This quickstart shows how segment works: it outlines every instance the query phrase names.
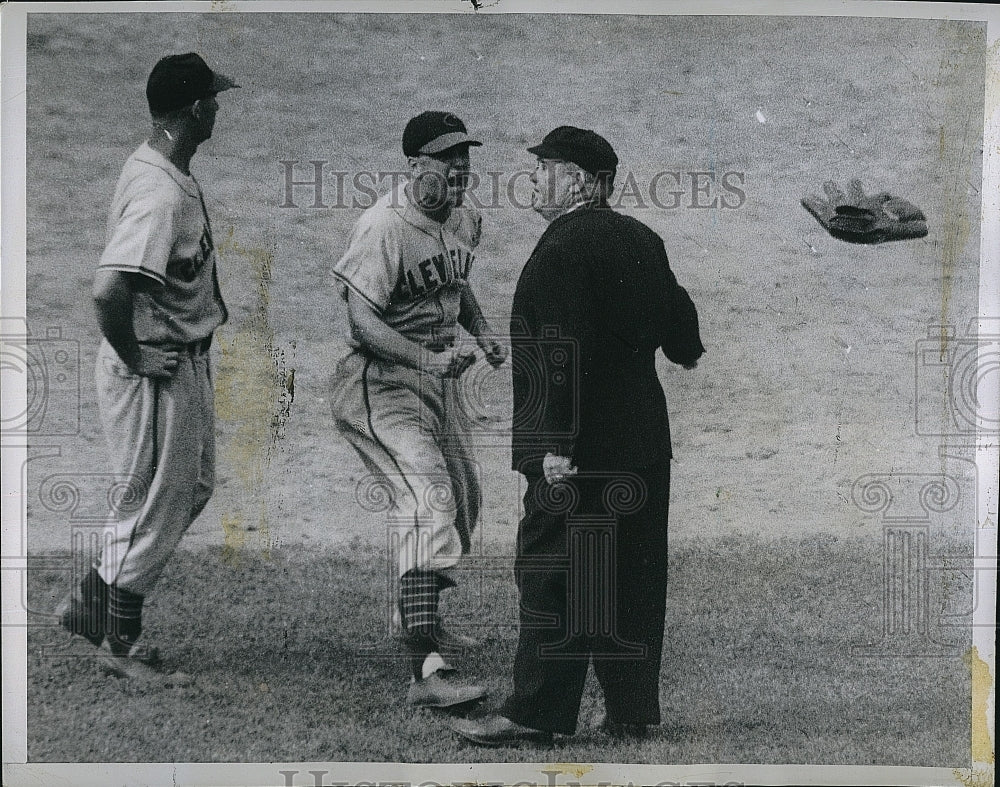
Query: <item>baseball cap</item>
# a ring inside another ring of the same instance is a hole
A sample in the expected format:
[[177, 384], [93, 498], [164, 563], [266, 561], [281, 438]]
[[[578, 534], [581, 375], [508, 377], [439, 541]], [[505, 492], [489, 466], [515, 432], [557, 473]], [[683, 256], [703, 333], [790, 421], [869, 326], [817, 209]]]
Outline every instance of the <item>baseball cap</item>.
[[529, 152], [539, 157], [573, 162], [585, 170], [595, 175], [600, 172], [613, 172], [617, 169], [618, 158], [609, 142], [594, 131], [570, 126], [560, 126], [546, 135], [540, 144], [527, 148]]
[[196, 101], [239, 86], [229, 78], [212, 70], [198, 54], [192, 53], [169, 55], [159, 60], [153, 68], [149, 76], [146, 89], [146, 95], [150, 110], [153, 114], [160, 114], [181, 108], [192, 104]]
[[403, 133], [402, 144], [404, 155], [408, 156], [427, 155], [435, 155], [458, 145], [481, 146], [482, 142], [469, 138], [465, 123], [453, 113], [438, 111], [425, 111], [408, 121]]

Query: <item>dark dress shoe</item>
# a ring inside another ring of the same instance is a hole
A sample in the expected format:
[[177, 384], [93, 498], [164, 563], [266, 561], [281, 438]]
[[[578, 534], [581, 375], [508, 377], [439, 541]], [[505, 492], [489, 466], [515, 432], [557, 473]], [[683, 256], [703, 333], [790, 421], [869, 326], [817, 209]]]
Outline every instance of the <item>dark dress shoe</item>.
[[454, 732], [463, 738], [477, 745], [493, 747], [516, 746], [523, 743], [531, 743], [551, 746], [553, 733], [521, 725], [501, 715], [491, 715], [478, 719], [461, 719], [453, 721], [451, 726]]

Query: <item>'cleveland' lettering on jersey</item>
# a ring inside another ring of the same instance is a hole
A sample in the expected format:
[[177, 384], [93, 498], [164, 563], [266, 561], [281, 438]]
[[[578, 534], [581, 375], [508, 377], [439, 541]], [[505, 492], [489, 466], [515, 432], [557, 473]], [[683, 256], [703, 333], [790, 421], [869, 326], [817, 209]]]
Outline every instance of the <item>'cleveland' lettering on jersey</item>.
[[207, 227], [205, 227], [200, 238], [198, 252], [192, 257], [186, 259], [169, 261], [167, 267], [168, 275], [174, 275], [182, 281], [188, 283], [193, 282], [213, 251], [214, 245]]
[[443, 252], [416, 262], [404, 258], [401, 262], [401, 268], [397, 286], [400, 299], [410, 300], [424, 297], [442, 287], [464, 282], [476, 256], [470, 251], [458, 248], [450, 248], [447, 256]]

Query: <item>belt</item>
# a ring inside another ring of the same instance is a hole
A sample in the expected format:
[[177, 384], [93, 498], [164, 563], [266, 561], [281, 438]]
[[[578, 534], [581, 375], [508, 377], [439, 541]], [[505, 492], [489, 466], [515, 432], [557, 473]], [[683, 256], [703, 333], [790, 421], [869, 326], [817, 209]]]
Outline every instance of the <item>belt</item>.
[[202, 339], [193, 341], [184, 345], [185, 351], [192, 354], [202, 354], [208, 351], [211, 346], [213, 338], [212, 333]]
[[[455, 346], [454, 342], [450, 343], [427, 343], [416, 341], [424, 350], [437, 354], [453, 348]], [[354, 352], [365, 357], [371, 358], [375, 360], [384, 360], [364, 346], [352, 340], [348, 342], [349, 345]]]

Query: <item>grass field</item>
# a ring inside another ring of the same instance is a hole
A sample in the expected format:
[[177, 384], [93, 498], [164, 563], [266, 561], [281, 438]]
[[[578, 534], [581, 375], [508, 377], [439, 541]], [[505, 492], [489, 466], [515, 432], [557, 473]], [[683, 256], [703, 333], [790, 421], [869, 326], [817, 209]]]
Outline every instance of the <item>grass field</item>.
[[[401, 702], [407, 681], [399, 650], [386, 638], [379, 553], [356, 543], [330, 553], [297, 546], [237, 563], [217, 549], [184, 553], [169, 569], [147, 614], [151, 641], [170, 643], [169, 664], [196, 673], [194, 687], [137, 693], [84, 659], [56, 655], [68, 638], [47, 627], [30, 634], [29, 753], [30, 761], [348, 761], [359, 757], [381, 761], [444, 762], [478, 761], [847, 763], [964, 766], [968, 761], [969, 676], [958, 655], [967, 647], [965, 632], [934, 630], [934, 636], [955, 647], [946, 658], [857, 658], [851, 647], [877, 642], [881, 634], [881, 553], [865, 540], [815, 536], [799, 540], [701, 539], [674, 545], [661, 688], [665, 723], [651, 740], [622, 745], [594, 730], [602, 705], [591, 675], [577, 737], [558, 740], [556, 750], [477, 750], [461, 743], [446, 731], [444, 715], [410, 710]], [[463, 675], [482, 678], [496, 704], [509, 692], [517, 601], [508, 565], [475, 582], [466, 582], [450, 604], [469, 613], [459, 623], [483, 643], [456, 662]], [[60, 574], [37, 572], [30, 588], [33, 598], [56, 596]], [[957, 599], [969, 592], [967, 580], [949, 591]]]
[[[671, 512], [672, 571], [662, 692], [666, 723], [659, 737], [640, 746], [617, 747], [585, 729], [600, 703], [589, 686], [579, 736], [558, 750], [564, 761], [866, 763], [963, 766], [969, 764], [969, 676], [962, 659], [853, 658], [847, 644], [879, 638], [882, 519], [851, 500], [856, 479], [875, 473], [902, 487], [919, 475], [952, 477], [959, 495], [944, 513], [896, 500], [926, 515], [933, 552], [972, 555], [976, 483], [971, 465], [939, 454], [954, 406], [939, 370], [916, 364], [931, 325], [951, 324], [960, 338], [977, 305], [984, 43], [982, 26], [944, 21], [813, 18], [289, 15], [227, 14], [31, 15], [28, 31], [28, 321], [36, 332], [55, 325], [80, 348], [79, 430], [70, 436], [37, 437], [27, 479], [31, 555], [66, 555], [74, 513], [45, 499], [46, 479], [65, 474], [80, 483], [107, 468], [91, 377], [98, 336], [87, 295], [101, 247], [107, 207], [122, 161], [147, 135], [143, 88], [149, 68], [162, 53], [195, 49], [245, 87], [223, 96], [215, 136], [193, 162], [213, 220], [230, 320], [218, 335], [219, 482], [216, 494], [149, 602], [149, 634], [175, 664], [197, 674], [196, 688], [153, 697], [131, 695], [81, 660], [39, 656], [60, 639], [50, 627], [32, 630], [29, 640], [29, 755], [31, 760], [538, 760], [540, 753], [466, 749], [400, 705], [405, 670], [392, 660], [357, 658], [355, 649], [380, 620], [382, 522], [354, 502], [361, 465], [333, 432], [326, 390], [333, 364], [343, 351], [343, 314], [328, 280], [359, 209], [313, 209], [310, 189], [295, 190], [296, 208], [284, 207], [284, 161], [324, 160], [334, 172], [399, 170], [401, 128], [420, 109], [453, 108], [485, 143], [472, 162], [482, 172], [510, 173], [533, 163], [524, 149], [564, 122], [594, 128], [614, 143], [625, 171], [645, 188], [658, 172], [742, 173], [747, 199], [735, 209], [660, 208], [624, 206], [663, 235], [673, 268], [699, 307], [708, 354], [694, 374], [661, 365], [675, 441]], [[924, 240], [875, 247], [850, 246], [828, 237], [797, 203], [827, 180], [855, 177], [907, 197], [926, 211], [931, 232]], [[473, 283], [496, 326], [505, 326], [516, 277], [544, 226], [538, 216], [505, 202], [486, 214]], [[503, 435], [481, 440], [485, 502], [480, 548], [502, 562], [512, 556], [519, 496]], [[487, 573], [482, 590], [503, 601], [487, 628], [487, 642], [461, 665], [501, 699], [509, 683], [516, 604], [508, 572]], [[66, 583], [41, 569], [30, 576], [29, 607], [42, 610]], [[479, 602], [459, 597], [451, 609], [460, 618]], [[490, 378], [501, 404], [509, 379]]]

